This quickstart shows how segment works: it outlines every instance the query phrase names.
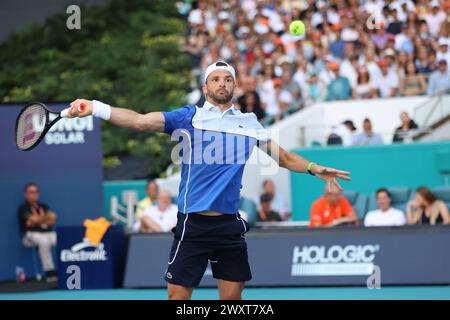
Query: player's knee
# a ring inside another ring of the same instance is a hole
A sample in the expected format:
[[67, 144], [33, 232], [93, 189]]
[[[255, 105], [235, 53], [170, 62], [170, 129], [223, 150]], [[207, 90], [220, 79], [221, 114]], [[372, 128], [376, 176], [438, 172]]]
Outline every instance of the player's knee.
[[226, 288], [220, 288], [219, 291], [219, 296], [220, 300], [241, 300], [242, 298], [242, 294], [243, 286], [239, 285], [231, 288], [230, 287]]
[[169, 284], [168, 287], [168, 296], [169, 300], [190, 300], [191, 298], [192, 292], [192, 288], [183, 287], [183, 286]]

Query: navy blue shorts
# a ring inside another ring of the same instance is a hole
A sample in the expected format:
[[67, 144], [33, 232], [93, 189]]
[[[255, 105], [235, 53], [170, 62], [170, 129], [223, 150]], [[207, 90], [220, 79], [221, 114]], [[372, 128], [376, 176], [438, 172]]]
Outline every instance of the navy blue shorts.
[[209, 260], [214, 278], [230, 281], [239, 282], [249, 281], [252, 277], [248, 261], [247, 246], [244, 235], [250, 228], [248, 223], [237, 214], [226, 214], [218, 216], [206, 216], [195, 213], [184, 214], [178, 213], [178, 219], [177, 226], [172, 230], [175, 235], [170, 254], [168, 266], [165, 276], [167, 282], [188, 287], [197, 287], [205, 272]]

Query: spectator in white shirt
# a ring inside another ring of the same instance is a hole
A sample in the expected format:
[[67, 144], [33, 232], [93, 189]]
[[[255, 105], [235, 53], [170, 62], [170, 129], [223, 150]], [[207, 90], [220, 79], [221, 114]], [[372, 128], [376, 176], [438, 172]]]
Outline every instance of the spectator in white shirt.
[[376, 199], [379, 209], [371, 211], [367, 213], [364, 219], [364, 226], [368, 227], [385, 226], [400, 226], [405, 225], [406, 221], [405, 215], [401, 210], [391, 207], [392, 197], [389, 191], [385, 188], [381, 188], [376, 191]]
[[155, 232], [168, 232], [176, 226], [177, 220], [177, 213], [178, 211], [177, 206], [171, 203], [171, 196], [169, 192], [165, 191], [160, 191], [158, 195], [158, 206], [152, 206], [146, 209], [143, 214], [139, 221], [136, 222], [133, 229], [136, 232], [150, 233]]
[[448, 68], [450, 68], [450, 50], [448, 50], [449, 48], [449, 40], [446, 38], [442, 37], [438, 39], [439, 50], [436, 54], [436, 58], [438, 61], [442, 60], [446, 60]]
[[399, 88], [399, 78], [397, 74], [391, 70], [389, 70], [388, 62], [384, 59], [379, 62], [381, 70], [381, 75], [378, 81], [378, 85], [377, 85], [381, 98], [393, 97], [397, 95]]
[[427, 95], [433, 95], [442, 94], [450, 90], [450, 71], [448, 70], [447, 61], [443, 59], [438, 62], [438, 70], [434, 71], [431, 75], [429, 79], [429, 83], [427, 91]]
[[445, 12], [440, 9], [439, 3], [437, 0], [433, 0], [430, 4], [432, 8], [430, 14], [425, 15], [425, 20], [429, 26], [429, 30], [432, 36], [436, 37], [438, 35], [440, 28], [441, 24], [445, 21], [446, 17], [446, 16]]

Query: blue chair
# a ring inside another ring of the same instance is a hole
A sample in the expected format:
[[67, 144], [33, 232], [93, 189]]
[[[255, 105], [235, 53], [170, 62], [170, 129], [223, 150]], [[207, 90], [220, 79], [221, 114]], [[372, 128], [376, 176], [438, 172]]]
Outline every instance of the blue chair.
[[450, 211], [450, 186], [438, 186], [433, 189], [433, 193], [435, 194], [437, 198], [445, 202], [447, 206], [449, 209]]
[[[407, 187], [388, 187], [389, 192], [390, 192], [392, 197], [392, 201], [391, 206], [400, 210], [404, 212], [406, 211], [406, 205], [407, 203], [410, 199], [411, 189]], [[378, 207], [376, 202], [375, 193], [369, 198], [368, 212], [369, 211], [376, 210]]]
[[247, 222], [252, 226], [254, 225], [257, 220], [258, 210], [257, 212], [257, 207], [254, 201], [251, 200], [244, 197], [241, 197], [240, 202], [240, 210], [242, 210], [246, 212], [248, 216]]
[[367, 196], [358, 192], [350, 190], [344, 190], [342, 194], [349, 201], [356, 213], [360, 221], [362, 222], [364, 218], [365, 214], [367, 210]]

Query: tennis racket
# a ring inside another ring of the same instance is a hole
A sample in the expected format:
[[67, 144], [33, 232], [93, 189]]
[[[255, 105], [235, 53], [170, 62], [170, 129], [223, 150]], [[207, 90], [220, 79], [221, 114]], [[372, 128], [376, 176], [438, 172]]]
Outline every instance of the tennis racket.
[[[56, 122], [63, 118], [67, 117], [70, 107], [65, 109], [60, 112], [55, 112], [50, 109], [44, 104], [40, 102], [33, 102], [26, 105], [20, 112], [17, 118], [15, 128], [15, 142], [18, 149], [22, 151], [29, 151], [36, 147], [41, 141], [45, 135]], [[86, 105], [82, 103], [79, 108], [80, 112], [84, 111]], [[50, 114], [57, 115], [51, 122], [50, 120]]]

